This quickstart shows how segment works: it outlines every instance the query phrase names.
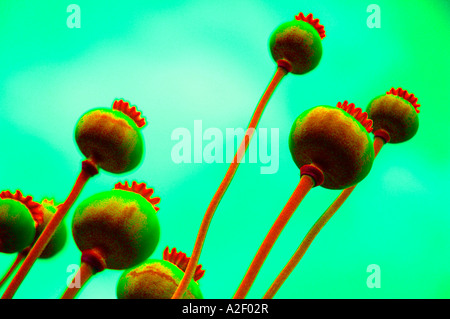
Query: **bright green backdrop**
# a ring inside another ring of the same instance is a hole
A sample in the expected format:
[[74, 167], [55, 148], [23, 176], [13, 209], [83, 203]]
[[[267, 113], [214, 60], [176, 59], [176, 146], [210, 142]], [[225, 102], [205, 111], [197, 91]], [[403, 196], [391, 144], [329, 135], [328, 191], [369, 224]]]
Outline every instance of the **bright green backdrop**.
[[[68, 1], [21, 1], [5, 0], [0, 2], [0, 190], [20, 190], [38, 200], [49, 196], [61, 202], [66, 198], [79, 171], [82, 158], [73, 137], [75, 123], [83, 113], [94, 107], [111, 105], [115, 98], [123, 98], [138, 106], [150, 124], [143, 130], [147, 153], [141, 166], [129, 175], [117, 176], [103, 172], [87, 184], [78, 202], [91, 195], [112, 188], [117, 181], [146, 181], [162, 199], [158, 215], [162, 230], [161, 240], [152, 258], [160, 258], [165, 246], [176, 247], [190, 255], [203, 214], [227, 168], [227, 163], [175, 164], [171, 158], [173, 129], [184, 127], [193, 130], [194, 120], [202, 120], [204, 129], [212, 127], [221, 129], [245, 127], [275, 68], [268, 50], [268, 37], [276, 27], [300, 12], [313, 13], [325, 27], [327, 36], [323, 41], [323, 57], [317, 69], [303, 76], [289, 75], [284, 79], [271, 100], [260, 123], [260, 128], [278, 128], [280, 168], [276, 174], [260, 175], [261, 164], [244, 164], [240, 167], [211, 224], [200, 261], [207, 273], [199, 283], [206, 298], [231, 298], [263, 238], [298, 182], [299, 172], [290, 157], [287, 139], [292, 122], [302, 111], [320, 104], [333, 105], [347, 99], [363, 109], [373, 97], [400, 86], [418, 97], [421, 107], [419, 132], [411, 141], [383, 148], [371, 172], [316, 239], [295, 271], [276, 296], [280, 298], [450, 298], [449, 127], [449, 53], [450, 9], [448, 1], [375, 1], [381, 7], [381, 28], [367, 28], [367, 8], [373, 1], [168, 1], [129, 1], [121, 2], [76, 0], [81, 9], [81, 29], [69, 29], [66, 24]], [[312, 190], [293, 217], [271, 253], [248, 297], [260, 298], [294, 251], [312, 224], [340, 192], [318, 188]], [[59, 298], [65, 287], [68, 265], [79, 263], [80, 253], [70, 236], [64, 251], [51, 260], [37, 262], [17, 293], [17, 298]], [[115, 286], [121, 271], [106, 270], [94, 277], [80, 294], [79, 298], [115, 298]], [[378, 264], [381, 270], [381, 288], [368, 288], [366, 284], [369, 264]], [[4, 273], [16, 256], [1, 254], [0, 273]], [[72, 209], [64, 222], [70, 226]]]

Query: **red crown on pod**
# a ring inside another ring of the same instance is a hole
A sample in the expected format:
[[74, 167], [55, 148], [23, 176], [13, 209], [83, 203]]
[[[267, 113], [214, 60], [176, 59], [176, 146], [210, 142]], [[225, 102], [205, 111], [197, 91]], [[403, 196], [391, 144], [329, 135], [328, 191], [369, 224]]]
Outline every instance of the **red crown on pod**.
[[112, 107], [115, 110], [117, 110], [125, 114], [131, 118], [137, 125], [140, 129], [141, 128], [146, 125], [146, 119], [141, 117], [141, 112], [137, 111], [136, 106], [131, 107], [128, 102], [121, 100], [115, 100]]
[[401, 88], [397, 88], [397, 89], [392, 88], [385, 94], [390, 94], [398, 96], [406, 100], [412, 104], [416, 112], [418, 113], [421, 111], [418, 109], [420, 106], [420, 104], [417, 104], [418, 98], [414, 96], [415, 95], [411, 93], [411, 94]]
[[319, 19], [314, 19], [312, 13], [311, 13], [306, 16], [301, 12], [296, 16], [295, 15], [295, 19], [300, 21], [304, 21], [308, 23], [315, 28], [322, 40], [325, 36], [325, 31], [324, 26], [319, 23]]
[[160, 208], [155, 206], [160, 202], [161, 198], [157, 197], [152, 198], [151, 196], [153, 195], [154, 191], [152, 188], [147, 188], [146, 184], [145, 183], [141, 183], [139, 184], [135, 181], [133, 181], [131, 186], [130, 187], [128, 183], [126, 180], [125, 184], [120, 183], [120, 182], [115, 185], [114, 189], [129, 191], [139, 194], [152, 204], [155, 210], [158, 211], [159, 209]]
[[0, 193], [0, 198], [5, 199], [11, 199], [16, 200], [20, 202], [26, 206], [29, 210], [32, 216], [36, 223], [41, 224], [43, 221], [43, 213], [41, 204], [34, 202], [31, 196], [28, 196], [24, 197], [20, 190], [17, 190], [15, 194], [13, 194], [9, 191], [4, 191]]
[[359, 121], [367, 131], [369, 134], [373, 129], [373, 121], [369, 119], [368, 120], [368, 115], [365, 111], [364, 113], [361, 108], [356, 108], [354, 103], [348, 103], [348, 101], [344, 101], [343, 103], [339, 102], [338, 101], [337, 107], [342, 109]]
[[[163, 253], [163, 260], [168, 261], [172, 263], [182, 270], [183, 272], [185, 271], [190, 259], [185, 253], [176, 251], [176, 248], [173, 248], [169, 253], [169, 247], [166, 247]], [[205, 270], [201, 270], [202, 265], [197, 265], [193, 279], [197, 281], [204, 276]]]

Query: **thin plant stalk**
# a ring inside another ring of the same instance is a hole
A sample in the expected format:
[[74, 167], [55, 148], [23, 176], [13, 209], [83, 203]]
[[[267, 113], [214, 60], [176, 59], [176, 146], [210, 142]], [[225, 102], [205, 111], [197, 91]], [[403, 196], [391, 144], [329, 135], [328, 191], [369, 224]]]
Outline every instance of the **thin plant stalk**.
[[288, 201], [272, 226], [256, 254], [233, 298], [234, 299], [244, 299], [250, 289], [270, 251], [284, 228], [304, 198], [315, 185], [314, 179], [308, 175], [303, 175], [294, 191]]
[[84, 285], [96, 272], [96, 270], [90, 264], [83, 262], [82, 262], [78, 271], [75, 276], [72, 280], [71, 284], [69, 285], [64, 293], [61, 298], [62, 299], [74, 299], [78, 293]]
[[16, 257], [16, 258], [12, 264], [7, 272], [1, 280], [0, 283], [0, 289], [8, 279], [14, 272], [19, 265], [20, 265], [24, 258], [25, 258], [26, 254], [19, 252]]
[[29, 252], [16, 274], [3, 294], [2, 299], [11, 299], [18, 289], [37, 259], [42, 253], [56, 231], [63, 219], [78, 197], [87, 182], [90, 178], [98, 173], [94, 160], [83, 161], [82, 169], [77, 179], [73, 188], [65, 202], [58, 207], [57, 210]]
[[274, 75], [254, 111], [243, 140], [234, 157], [233, 161], [230, 165], [224, 177], [212, 199], [205, 213], [199, 229], [193, 251], [183, 277], [172, 297], [172, 299], [178, 299], [182, 298], [186, 291], [188, 286], [194, 275], [200, 256], [210, 223], [219, 204], [232, 180], [245, 153], [264, 110], [275, 89], [283, 78], [288, 72], [285, 68], [278, 66]]

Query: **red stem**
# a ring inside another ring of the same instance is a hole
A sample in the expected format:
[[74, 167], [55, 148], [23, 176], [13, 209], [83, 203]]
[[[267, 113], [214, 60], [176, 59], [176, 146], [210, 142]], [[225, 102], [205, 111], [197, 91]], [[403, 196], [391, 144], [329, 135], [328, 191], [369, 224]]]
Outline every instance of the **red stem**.
[[203, 218], [197, 237], [191, 257], [183, 277], [177, 289], [171, 299], [180, 299], [184, 294], [195, 273], [195, 272], [210, 223], [217, 208], [221, 200], [232, 180], [238, 168], [240, 162], [245, 154], [255, 129], [269, 100], [280, 81], [288, 72], [284, 67], [279, 66], [276, 71], [266, 90], [260, 100], [254, 112], [249, 124], [243, 140], [234, 157], [233, 161], [230, 165], [223, 179], [211, 201]]
[[68, 286], [65, 292], [61, 298], [62, 299], [74, 299], [77, 294], [84, 285], [95, 273], [95, 271], [93, 267], [87, 263], [83, 262], [81, 262], [80, 267], [77, 273], [73, 279], [70, 286]]
[[90, 177], [95, 176], [98, 172], [96, 165], [92, 160], [87, 160], [82, 162], [82, 169], [77, 179], [73, 188], [65, 202], [61, 205], [59, 207], [33, 246], [29, 252], [23, 263], [2, 296], [2, 299], [11, 299], [14, 295], [28, 273], [45, 248], [68, 211], [72, 206]]
[[82, 252], [80, 268], [77, 273], [61, 298], [62, 299], [74, 299], [77, 294], [89, 279], [95, 274], [102, 271], [107, 267], [103, 251], [97, 247], [92, 249], [85, 250]]
[[[298, 264], [315, 238], [321, 230], [342, 205], [356, 187], [357, 184], [342, 191], [340, 195], [336, 199], [320, 217], [315, 223], [309, 231], [294, 254], [280, 273], [269, 288], [265, 295], [264, 294], [263, 299], [272, 299]], [[375, 156], [377, 156], [382, 147], [385, 143], [384, 139], [380, 137], [375, 137], [374, 142], [374, 146]]]
[[25, 256], [21, 251], [17, 256], [15, 260], [11, 266], [10, 267], [8, 271], [4, 276], [0, 282], [0, 288], [1, 288], [18, 266], [24, 258]]
[[242, 299], [246, 296], [257, 276], [257, 275], [274, 244], [289, 220], [301, 202], [307, 194], [315, 185], [314, 179], [308, 175], [303, 175], [299, 183], [283, 209], [272, 226], [260, 247], [239, 287], [234, 295], [233, 299]]

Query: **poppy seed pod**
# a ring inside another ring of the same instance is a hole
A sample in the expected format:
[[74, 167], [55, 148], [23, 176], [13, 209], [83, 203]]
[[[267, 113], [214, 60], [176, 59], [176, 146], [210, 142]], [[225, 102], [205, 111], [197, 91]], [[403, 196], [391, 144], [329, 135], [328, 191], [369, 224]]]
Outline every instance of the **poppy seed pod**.
[[[184, 274], [189, 259], [183, 252], [176, 252], [175, 248], [171, 251], [166, 247], [163, 260], [150, 259], [139, 265], [131, 269], [126, 270], [121, 276], [118, 282], [116, 291], [118, 299], [170, 299], [176, 289]], [[190, 283], [186, 292], [182, 299], [204, 299], [197, 282], [204, 274], [204, 270], [201, 269], [201, 265], [197, 265], [196, 271], [193, 279]]]
[[153, 189], [147, 189], [144, 184], [138, 184], [134, 182], [132, 186], [118, 184], [114, 190], [96, 194], [82, 202], [75, 211], [72, 224], [72, 230], [75, 243], [82, 252], [95, 249], [99, 251], [107, 269], [125, 269], [133, 266], [147, 259], [153, 252], [159, 240], [160, 229], [154, 204], [159, 201], [159, 197], [148, 200], [149, 194], [153, 193]]
[[396, 89], [392, 88], [385, 95], [381, 95], [373, 99], [366, 108], [366, 111], [373, 122], [374, 131], [383, 130], [389, 134], [389, 143], [399, 143], [404, 142], [412, 138], [418, 130], [419, 122], [419, 118], [418, 116], [420, 104], [416, 104], [418, 99], [413, 94], [409, 94], [407, 91], [400, 88]]
[[37, 225], [43, 221], [42, 209], [41, 205], [33, 201], [31, 196], [24, 197], [18, 189], [14, 195], [9, 191], [4, 191], [0, 193], [0, 252], [11, 253], [20, 252], [31, 245], [35, 236]]
[[80, 150], [86, 158], [92, 158], [99, 167], [109, 172], [116, 173], [123, 173], [131, 170], [137, 167], [141, 161], [144, 152], [143, 139], [140, 129], [145, 125], [145, 119], [140, 117], [140, 112], [136, 111], [135, 107], [130, 108], [128, 103], [121, 100], [114, 102], [112, 109], [104, 108], [99, 108], [93, 109], [84, 114], [79, 120], [76, 125], [75, 132], [75, 140]]
[[374, 158], [373, 142], [368, 133], [371, 129], [371, 121], [367, 119], [367, 113], [362, 113], [360, 108], [355, 109], [353, 104], [348, 104], [346, 100], [343, 104], [339, 103], [337, 107], [323, 105], [312, 108], [302, 113], [295, 121], [291, 129], [289, 141], [290, 150], [294, 161], [299, 168], [305, 165], [314, 165], [322, 171], [324, 180], [321, 186], [331, 189], [343, 189], [356, 184], [365, 178], [370, 171]]
[[[38, 258], [44, 259], [51, 258], [63, 249], [65, 244], [67, 240], [67, 230], [66, 225], [62, 223], [58, 227], [56, 231], [49, 242], [46, 246], [44, 250]], [[44, 199], [41, 203], [42, 207], [43, 217], [43, 222], [37, 226], [35, 240], [38, 238], [53, 216], [56, 212], [57, 208], [53, 200]]]
[[295, 20], [283, 23], [272, 33], [269, 42], [269, 46], [271, 54], [274, 60], [282, 64], [286, 64], [288, 71], [294, 74], [304, 74], [314, 69], [319, 64], [322, 54], [322, 40], [325, 36], [324, 26], [320, 25], [318, 19], [313, 19], [312, 13], [305, 17], [301, 12]]

